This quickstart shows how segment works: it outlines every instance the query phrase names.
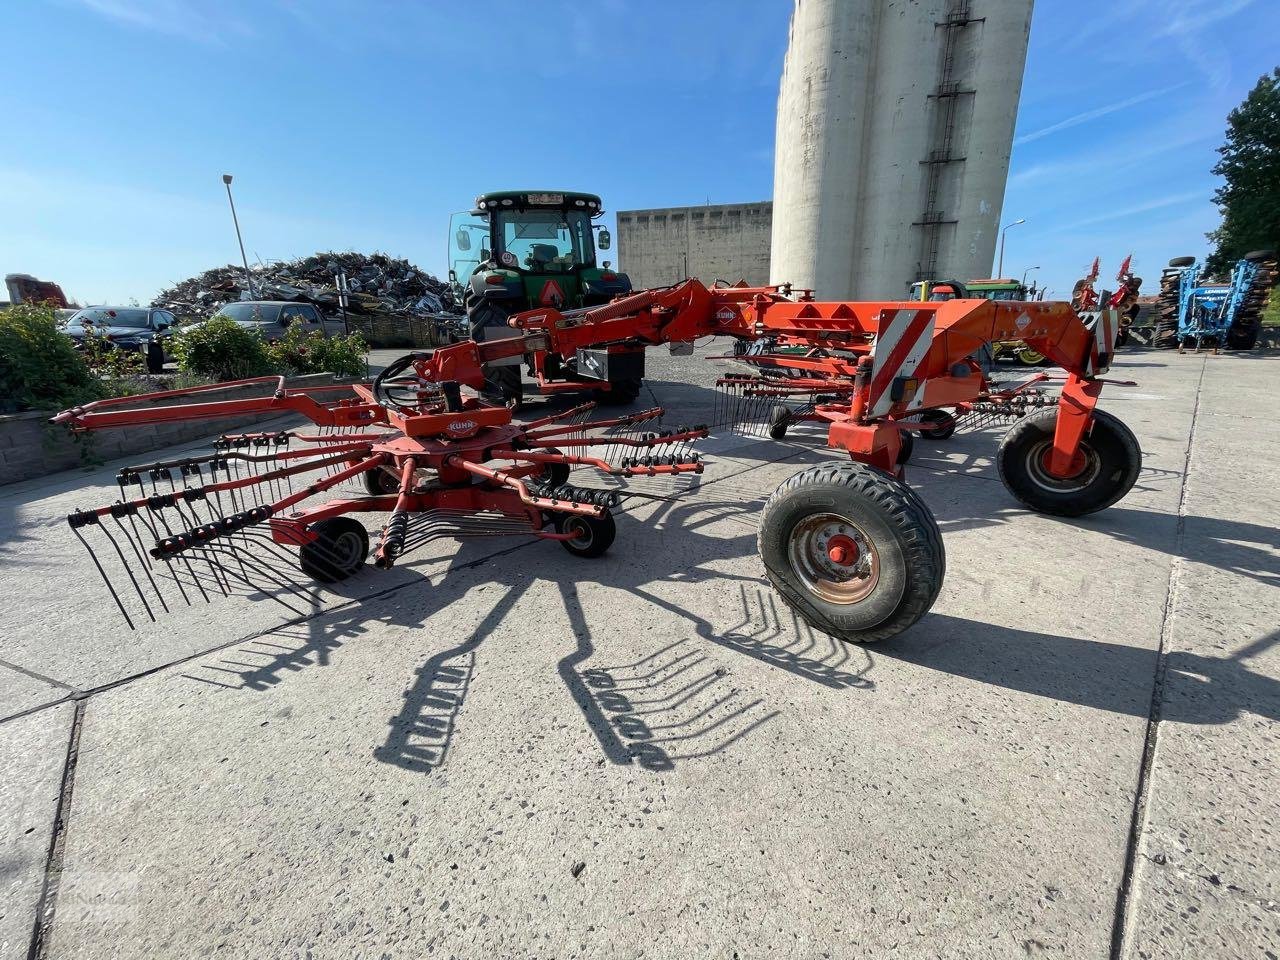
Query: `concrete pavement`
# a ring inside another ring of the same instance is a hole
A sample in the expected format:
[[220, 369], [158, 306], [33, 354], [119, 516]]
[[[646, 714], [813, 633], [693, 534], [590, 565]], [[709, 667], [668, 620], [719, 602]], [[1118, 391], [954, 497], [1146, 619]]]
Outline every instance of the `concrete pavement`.
[[[4, 606], [0, 613], [0, 805], [4, 844], [0, 958], [27, 956], [36, 932], [45, 957], [761, 957], [1266, 957], [1280, 939], [1275, 783], [1271, 769], [1280, 703], [1280, 545], [1273, 499], [1280, 429], [1255, 400], [1273, 393], [1275, 358], [1129, 352], [1115, 372], [1141, 385], [1106, 389], [1103, 404], [1132, 427], [1144, 446], [1145, 470], [1132, 493], [1113, 509], [1069, 523], [1023, 512], [993, 473], [997, 429], [917, 444], [909, 478], [940, 519], [948, 554], [948, 579], [934, 611], [904, 636], [873, 647], [845, 646], [800, 625], [764, 582], [755, 550], [756, 516], [771, 491], [795, 470], [833, 454], [806, 443], [714, 438], [706, 481], [684, 501], [633, 505], [619, 520], [619, 540], [604, 559], [582, 562], [552, 544], [507, 540], [435, 543], [389, 575], [370, 569], [298, 617], [259, 596], [195, 607], [128, 633], [60, 516], [112, 496], [112, 467], [0, 489]], [[682, 422], [709, 418], [715, 365], [651, 352], [649, 389]]]

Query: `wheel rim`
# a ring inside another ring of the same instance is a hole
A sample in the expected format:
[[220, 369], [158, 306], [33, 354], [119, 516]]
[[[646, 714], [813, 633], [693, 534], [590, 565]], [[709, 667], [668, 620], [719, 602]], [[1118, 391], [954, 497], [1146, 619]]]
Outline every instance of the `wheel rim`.
[[876, 547], [863, 529], [845, 518], [831, 513], [821, 513], [805, 518], [792, 529], [788, 545], [788, 557], [799, 580], [814, 595], [828, 602], [839, 604], [853, 604], [862, 601], [874, 591], [879, 581], [880, 559]]
[[583, 519], [579, 517], [574, 517], [564, 522], [564, 532], [572, 534], [572, 538], [568, 542], [577, 547], [585, 549], [590, 547], [594, 539], [594, 535], [589, 524]]
[[331, 561], [334, 566], [342, 570], [349, 570], [354, 568], [362, 548], [361, 538], [354, 532], [346, 531], [330, 542], [329, 549], [332, 555]]
[[1038, 442], [1029, 450], [1027, 463], [1029, 476], [1032, 482], [1043, 489], [1056, 493], [1080, 490], [1091, 484], [1101, 472], [1101, 460], [1095, 451], [1086, 443], [1082, 442], [1079, 451], [1083, 458], [1083, 462], [1077, 472], [1069, 477], [1058, 477], [1049, 472], [1049, 464], [1053, 451], [1053, 441], [1049, 437]]
[[1019, 351], [1018, 356], [1021, 361], [1028, 365], [1034, 365], [1040, 363], [1045, 359], [1042, 354], [1029, 348], [1024, 348]]

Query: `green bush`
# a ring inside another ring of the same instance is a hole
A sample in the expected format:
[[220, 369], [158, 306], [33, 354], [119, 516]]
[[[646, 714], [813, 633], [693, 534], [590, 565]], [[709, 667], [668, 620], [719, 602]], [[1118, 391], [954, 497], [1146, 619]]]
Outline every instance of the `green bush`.
[[1264, 308], [1262, 314], [1262, 324], [1266, 326], [1280, 326], [1280, 283], [1271, 289], [1267, 304]]
[[189, 328], [176, 334], [170, 341], [170, 348], [180, 370], [185, 373], [218, 381], [234, 380], [265, 375], [273, 371], [267, 343], [256, 329], [243, 327], [228, 318], [219, 317]]
[[74, 346], [73, 341], [58, 329], [53, 309], [47, 306], [17, 305], [0, 313], [0, 412], [15, 412], [29, 410], [60, 410], [103, 397], [105, 390]]
[[306, 332], [298, 326], [288, 328], [283, 338], [268, 346], [268, 353], [274, 370], [291, 375], [331, 373], [339, 377], [361, 378], [367, 375], [367, 346], [359, 333], [340, 336], [326, 336], [317, 331]]

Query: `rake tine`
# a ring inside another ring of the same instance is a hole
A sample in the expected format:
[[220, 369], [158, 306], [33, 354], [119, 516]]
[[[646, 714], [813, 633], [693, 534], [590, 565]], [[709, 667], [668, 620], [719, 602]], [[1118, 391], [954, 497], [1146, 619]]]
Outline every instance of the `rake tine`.
[[131, 533], [122, 524], [119, 517], [112, 516], [114, 521], [122, 534], [129, 543], [156, 595], [165, 613], [171, 612], [160, 591], [152, 574], [151, 565], [144, 551]]
[[72, 531], [85, 548], [122, 615], [131, 630], [136, 630], [136, 626], [128, 613], [92, 547], [76, 527], [72, 527]]
[[106, 527], [98, 524], [117, 554], [122, 565], [152, 622], [156, 619], [135, 577], [129, 564], [115, 539]]
[[[208, 597], [186, 558], [183, 559], [185, 563], [193, 581], [200, 590], [206, 602], [208, 602]], [[160, 511], [153, 511], [168, 536], [173, 536], [172, 531], [163, 515]], [[191, 606], [191, 601], [182, 585], [181, 579], [175, 576], [173, 579], [188, 606]], [[157, 540], [162, 539], [158, 535]]]

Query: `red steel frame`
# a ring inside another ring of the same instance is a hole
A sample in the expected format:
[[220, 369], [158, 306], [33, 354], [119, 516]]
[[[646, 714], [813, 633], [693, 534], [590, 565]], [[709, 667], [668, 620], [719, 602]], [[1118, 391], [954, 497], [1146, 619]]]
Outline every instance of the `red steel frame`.
[[572, 356], [576, 349], [623, 342], [638, 347], [724, 335], [748, 339], [774, 337], [782, 344], [802, 344], [838, 353], [823, 357], [751, 357], [751, 363], [804, 369], [848, 383], [849, 403], [820, 405], [813, 416], [828, 422], [828, 445], [848, 451], [854, 458], [893, 473], [900, 440], [900, 423], [924, 410], [962, 406], [981, 399], [987, 386], [972, 355], [988, 342], [1020, 339], [1068, 372], [1061, 394], [1055, 442], [1045, 468], [1053, 475], [1069, 479], [1081, 469], [1080, 441], [1089, 429], [1103, 380], [1098, 377], [1109, 368], [1118, 326], [1114, 311], [1101, 311], [1092, 329], [1067, 303], [958, 300], [939, 302], [818, 302], [806, 291], [793, 300], [788, 287], [706, 287], [695, 279], [674, 286], [625, 296], [603, 306], [563, 312], [547, 307], [514, 315], [509, 323], [525, 332], [525, 336], [482, 343], [466, 342], [437, 350], [415, 364], [420, 377], [431, 382], [455, 381], [482, 388], [484, 363], [528, 353]]
[[[484, 387], [484, 364], [521, 355], [571, 357], [578, 348], [623, 345], [634, 349], [719, 335], [815, 347], [812, 356], [752, 356], [751, 363], [810, 371], [845, 399], [815, 406], [810, 417], [828, 423], [828, 445], [888, 472], [896, 472], [901, 433], [924, 409], [962, 408], [986, 396], [987, 384], [972, 355], [988, 342], [1018, 339], [1068, 371], [1059, 401], [1055, 439], [1044, 466], [1050, 474], [1069, 479], [1084, 466], [1079, 444], [1089, 429], [1118, 327], [1114, 311], [1102, 311], [1091, 329], [1067, 303], [954, 300], [938, 302], [818, 302], [805, 290], [794, 300], [788, 287], [706, 287], [694, 279], [670, 287], [631, 294], [602, 306], [570, 311], [542, 308], [515, 315], [509, 322], [524, 335], [481, 343], [468, 341], [425, 353], [413, 361], [417, 402], [409, 406], [381, 404], [367, 385], [287, 390], [282, 377], [242, 381], [245, 387], [273, 387], [269, 396], [191, 403], [191, 399], [226, 385], [102, 401], [60, 413], [53, 421], [84, 429], [274, 412], [298, 412], [318, 425], [336, 429], [387, 426], [384, 435], [342, 434], [313, 438], [324, 445], [310, 453], [332, 454], [348, 467], [266, 507], [275, 539], [287, 543], [308, 542], [310, 523], [355, 510], [498, 512], [527, 518], [539, 537], [565, 539], [543, 530], [543, 510], [601, 517], [606, 507], [536, 496], [524, 482], [552, 462], [584, 465], [627, 476], [702, 470], [700, 463], [614, 467], [599, 459], [547, 450], [571, 428], [554, 426], [565, 413], [523, 426], [512, 424], [510, 411], [471, 397], [443, 400], [442, 385]], [[394, 470], [400, 481], [396, 496], [340, 500], [284, 518], [275, 514], [359, 474], [377, 469]], [[414, 474], [421, 467], [436, 471], [441, 488], [415, 492]], [[813, 390], [813, 381], [757, 382], [759, 390]], [[355, 397], [322, 404], [316, 397], [335, 389], [354, 391]], [[225, 489], [247, 486], [295, 468], [224, 483]], [[703, 429], [665, 437], [667, 443], [706, 435]], [[483, 465], [499, 458], [517, 464], [502, 470]], [[585, 448], [607, 441], [573, 440], [573, 447]], [[632, 415], [596, 425], [626, 423], [644, 415]], [[379, 547], [377, 562], [391, 562]], [[643, 447], [655, 441], [625, 441]]]
[[[595, 457], [548, 452], [555, 442], [575, 449], [607, 444], [642, 449], [705, 437], [704, 427], [645, 439], [568, 437], [582, 426], [556, 423], [593, 407], [589, 403], [525, 425], [513, 424], [509, 409], [464, 396], [453, 410], [425, 383], [417, 407], [395, 409], [378, 402], [368, 384], [286, 390], [283, 377], [266, 377], [237, 382], [98, 401], [57, 414], [52, 421], [83, 430], [266, 413], [299, 413], [322, 428], [367, 427], [380, 424], [392, 428], [383, 434], [300, 435], [298, 439], [318, 446], [270, 454], [272, 462], [307, 458], [306, 462], [201, 487], [203, 495], [235, 491], [343, 463], [346, 467], [293, 493], [231, 519], [231, 527], [207, 530], [211, 538], [250, 523], [268, 522], [274, 541], [296, 547], [315, 540], [310, 525], [348, 512], [391, 511], [393, 516], [437, 510], [465, 514], [488, 512], [528, 519], [531, 534], [543, 539], [568, 540], [575, 535], [545, 529], [544, 512], [602, 518], [606, 505], [535, 495], [526, 482], [549, 463], [589, 466], [608, 474], [629, 477], [702, 472], [701, 462], [635, 463], [620, 467]], [[399, 477], [398, 494], [331, 501], [284, 517], [281, 513], [309, 498], [373, 470], [394, 469]], [[229, 387], [275, 387], [270, 395], [194, 403], [178, 402]], [[158, 541], [158, 554], [176, 553], [199, 542], [194, 530]], [[139, 509], [157, 500], [144, 497], [78, 514], [105, 518], [124, 508]], [[590, 422], [591, 427], [610, 427], [648, 418], [658, 410]], [[437, 483], [426, 490], [415, 490], [415, 475], [421, 468], [435, 471]], [[374, 556], [378, 566], [389, 566], [395, 558], [385, 535]], [[312, 394], [354, 392], [355, 398], [324, 404]], [[511, 460], [516, 466], [497, 470], [483, 464], [493, 460]], [[170, 504], [183, 494], [162, 495]], [[488, 482], [474, 484], [473, 476]]]

